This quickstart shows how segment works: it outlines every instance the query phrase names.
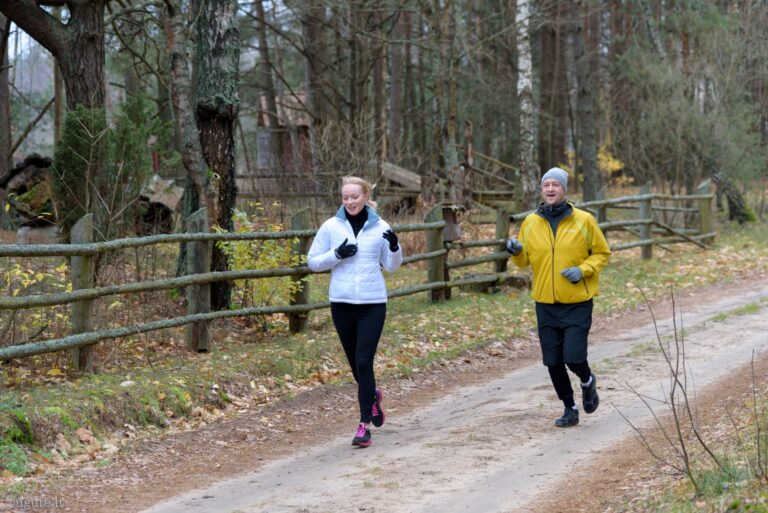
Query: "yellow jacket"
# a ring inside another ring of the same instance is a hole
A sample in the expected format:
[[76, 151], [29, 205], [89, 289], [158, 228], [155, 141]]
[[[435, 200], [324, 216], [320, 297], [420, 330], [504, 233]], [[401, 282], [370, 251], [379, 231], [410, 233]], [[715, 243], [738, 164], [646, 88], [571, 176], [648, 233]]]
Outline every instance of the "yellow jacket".
[[[523, 246], [521, 253], [511, 258], [518, 267], [531, 266], [533, 271], [532, 296], [535, 301], [548, 304], [559, 303], [577, 303], [586, 301], [599, 294], [599, 273], [607, 263], [611, 252], [607, 242], [594, 217], [589, 213], [574, 207], [572, 213], [560, 221], [554, 238], [549, 221], [536, 212], [528, 215], [521, 225], [518, 237]], [[560, 273], [564, 268], [579, 266], [583, 277], [578, 283], [572, 283]]]

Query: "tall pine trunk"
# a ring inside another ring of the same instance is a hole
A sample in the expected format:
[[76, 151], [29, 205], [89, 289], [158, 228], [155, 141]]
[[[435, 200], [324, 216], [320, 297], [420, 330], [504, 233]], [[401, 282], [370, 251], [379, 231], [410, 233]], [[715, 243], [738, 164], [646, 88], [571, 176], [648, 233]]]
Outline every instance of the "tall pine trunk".
[[584, 180], [583, 189], [583, 201], [595, 200], [600, 187], [597, 166], [596, 129], [594, 89], [591, 79], [592, 73], [590, 54], [587, 49], [585, 38], [587, 16], [585, 8], [581, 0], [572, 0], [572, 31], [577, 89], [576, 107], [577, 113], [577, 131], [576, 168], [580, 170]]
[[[12, 135], [11, 130], [10, 91], [7, 52], [11, 21], [0, 14], [0, 26], [2, 30], [0, 37], [0, 183], [4, 183], [10, 173], [12, 165], [11, 146]], [[0, 187], [0, 228], [9, 229], [13, 227], [5, 211], [5, 190]]]
[[[279, 173], [283, 173], [285, 167], [283, 161], [283, 147], [277, 108], [277, 93], [274, 83], [268, 38], [267, 37], [265, 12], [261, 1], [255, 2], [258, 23], [256, 28], [258, 36], [261, 61], [260, 65], [262, 69], [260, 85], [265, 98], [266, 109], [265, 116], [269, 120], [268, 124], [270, 149], [272, 156], [271, 166]], [[261, 108], [261, 102], [258, 107]]]
[[391, 75], [390, 73], [389, 116], [388, 159], [396, 163], [399, 157], [402, 140], [402, 87], [405, 52], [403, 45], [405, 22], [403, 18], [404, 12], [399, 10], [396, 14], [395, 25], [393, 31], [395, 42], [389, 46], [390, 63]]
[[[11, 25], [11, 21], [4, 16], [0, 14], [0, 28], [3, 30], [0, 34], [0, 180], [9, 173], [12, 165], [12, 157], [10, 153], [12, 140], [11, 125], [11, 99], [9, 79], [7, 51]], [[4, 215], [4, 211], [0, 213], [0, 219]]]
[[540, 33], [540, 45], [541, 49], [540, 66], [541, 83], [540, 88], [540, 121], [538, 151], [538, 165], [541, 170], [567, 163], [566, 144], [568, 117], [568, 93], [565, 60], [566, 31], [562, 29], [564, 19], [562, 2], [558, 2], [550, 6]]

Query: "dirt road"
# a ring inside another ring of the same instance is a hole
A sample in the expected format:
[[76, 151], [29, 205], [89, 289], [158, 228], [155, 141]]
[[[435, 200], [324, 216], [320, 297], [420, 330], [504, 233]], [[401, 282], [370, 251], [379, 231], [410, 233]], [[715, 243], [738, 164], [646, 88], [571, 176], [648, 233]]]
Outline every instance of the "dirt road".
[[[593, 335], [589, 358], [598, 377], [601, 405], [594, 415], [581, 414], [581, 425], [565, 430], [554, 427], [552, 421], [561, 411], [551, 389], [547, 373], [538, 363], [527, 365], [487, 382], [465, 387], [405, 415], [391, 415], [384, 427], [374, 430], [374, 445], [364, 450], [350, 447], [350, 434], [302, 448], [297, 455], [267, 463], [254, 472], [181, 495], [146, 509], [145, 513], [219, 512], [318, 513], [372, 512], [377, 513], [456, 512], [536, 512], [537, 498], [561, 495], [562, 479], [591, 462], [597, 452], [625, 440], [631, 429], [618, 411], [637, 424], [648, 423], [651, 414], [625, 384], [648, 396], [661, 397], [668, 386], [669, 372], [656, 344], [656, 334], [649, 314], [645, 324], [631, 328], [618, 327]], [[768, 281], [764, 278], [747, 288], [730, 291], [734, 295], [686, 296], [678, 300], [682, 313], [676, 324], [684, 329], [686, 358], [691, 371], [691, 384], [697, 391], [726, 378], [731, 371], [749, 362], [754, 352], [768, 355]], [[670, 310], [655, 312], [662, 338], [674, 333]], [[754, 304], [756, 308], [736, 310]]]

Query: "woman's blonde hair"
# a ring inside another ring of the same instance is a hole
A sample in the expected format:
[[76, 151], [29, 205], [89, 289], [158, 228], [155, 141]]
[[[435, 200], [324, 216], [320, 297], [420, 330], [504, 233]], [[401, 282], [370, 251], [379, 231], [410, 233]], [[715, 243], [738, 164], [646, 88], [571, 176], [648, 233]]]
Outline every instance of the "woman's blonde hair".
[[343, 188], [344, 185], [351, 184], [359, 185], [363, 189], [363, 193], [369, 198], [366, 202], [366, 204], [375, 210], [377, 207], [377, 203], [370, 199], [371, 194], [375, 186], [370, 184], [365, 180], [359, 177], [353, 176], [342, 176], [342, 182], [341, 187]]

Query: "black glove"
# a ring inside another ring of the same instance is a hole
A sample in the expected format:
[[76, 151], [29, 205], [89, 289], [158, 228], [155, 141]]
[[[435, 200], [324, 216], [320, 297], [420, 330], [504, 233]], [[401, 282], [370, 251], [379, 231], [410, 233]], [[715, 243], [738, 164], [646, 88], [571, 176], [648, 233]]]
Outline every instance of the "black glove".
[[398, 238], [396, 234], [390, 229], [386, 230], [382, 235], [389, 243], [389, 248], [391, 252], [395, 252], [399, 249]]
[[347, 237], [335, 250], [335, 254], [338, 259], [342, 259], [350, 257], [356, 254], [358, 248], [356, 244], [347, 244], [348, 239]]
[[513, 238], [507, 240], [505, 248], [507, 252], [515, 256], [519, 254], [523, 249], [523, 245], [517, 239]]

